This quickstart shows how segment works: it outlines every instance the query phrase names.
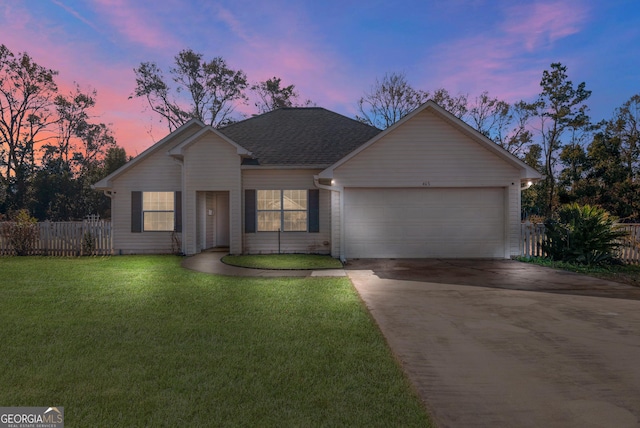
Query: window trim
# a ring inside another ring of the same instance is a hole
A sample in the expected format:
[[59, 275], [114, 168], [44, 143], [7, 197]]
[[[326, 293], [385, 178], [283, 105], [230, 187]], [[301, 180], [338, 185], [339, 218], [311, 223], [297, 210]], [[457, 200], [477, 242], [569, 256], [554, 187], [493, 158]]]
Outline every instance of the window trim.
[[[176, 192], [168, 191], [141, 191], [141, 226], [142, 232], [171, 232], [176, 231], [176, 219], [177, 215], [176, 204]], [[144, 200], [145, 194], [149, 193], [171, 193], [173, 196], [173, 210], [146, 210], [144, 207]], [[145, 226], [145, 213], [169, 213], [173, 214], [173, 218], [172, 225], [170, 229], [147, 229]]]
[[[255, 195], [255, 231], [262, 233], [274, 232], [299, 233], [309, 233], [309, 219], [310, 215], [309, 194], [308, 189], [292, 188], [288, 188], [286, 189], [257, 189]], [[258, 198], [259, 192], [264, 192], [267, 191], [272, 191], [279, 192], [280, 200], [280, 207], [277, 209], [260, 209], [259, 207]], [[299, 191], [304, 192], [306, 207], [305, 209], [286, 209], [284, 197], [286, 191]], [[280, 226], [279, 230], [260, 230], [259, 213], [279, 213], [280, 221]], [[305, 213], [305, 228], [297, 230], [285, 230], [285, 213], [295, 213], [297, 212], [301, 212]]]

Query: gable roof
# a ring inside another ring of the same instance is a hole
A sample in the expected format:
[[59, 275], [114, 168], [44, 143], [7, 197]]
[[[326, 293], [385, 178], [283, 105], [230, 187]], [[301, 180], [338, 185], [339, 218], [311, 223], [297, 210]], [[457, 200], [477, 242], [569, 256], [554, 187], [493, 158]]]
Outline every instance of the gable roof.
[[92, 188], [99, 190], [107, 190], [112, 186], [111, 181], [160, 149], [170, 147], [170, 143], [175, 143], [179, 137], [185, 135], [188, 130], [195, 130], [207, 127], [202, 122], [196, 119], [192, 119], [175, 130], [156, 143], [151, 146], [144, 151], [104, 178], [92, 185]]
[[185, 149], [191, 145], [203, 136], [209, 133], [213, 133], [215, 135], [220, 137], [221, 139], [235, 148], [238, 155], [245, 156], [251, 156], [251, 152], [242, 147], [225, 135], [221, 133], [216, 129], [208, 125], [168, 151], [169, 155], [179, 158], [183, 158]]
[[218, 130], [223, 134], [252, 153], [257, 165], [276, 165], [327, 166], [336, 162], [381, 132], [381, 130], [319, 107], [305, 108], [282, 108], [232, 124]]
[[521, 181], [536, 181], [541, 179], [542, 175], [537, 171], [481, 133], [463, 121], [436, 104], [433, 100], [429, 100], [420, 106], [397, 122], [375, 136], [327, 168], [319, 174], [319, 178], [332, 178], [334, 170], [366, 149], [423, 111], [430, 110], [460, 131], [468, 136], [484, 147], [521, 171]]
[[432, 101], [428, 101], [384, 131], [322, 108], [317, 107], [305, 108], [282, 108], [232, 124], [220, 129], [215, 129], [205, 125], [197, 119], [192, 119], [108, 176], [93, 185], [94, 189], [101, 190], [110, 188], [114, 179], [152, 154], [163, 148], [170, 155], [180, 157], [184, 149], [204, 134], [212, 132], [236, 148], [238, 154], [242, 156], [253, 156], [252, 162], [243, 162], [247, 164], [270, 166], [302, 166], [318, 168], [326, 168], [320, 173], [319, 178], [332, 178], [333, 170], [346, 162], [427, 108], [484, 147], [521, 171], [521, 181], [535, 181], [541, 179], [541, 174], [461, 120], [440, 107]]

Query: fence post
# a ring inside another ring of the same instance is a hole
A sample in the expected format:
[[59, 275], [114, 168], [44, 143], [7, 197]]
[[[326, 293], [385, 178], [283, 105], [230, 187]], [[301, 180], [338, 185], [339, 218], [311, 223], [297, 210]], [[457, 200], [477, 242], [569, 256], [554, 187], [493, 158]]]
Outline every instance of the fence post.
[[545, 229], [543, 224], [532, 223], [528, 220], [521, 224], [521, 256], [526, 258], [537, 257], [543, 257], [544, 255], [542, 248], [542, 244], [545, 238]]
[[43, 254], [46, 256], [50, 255], [49, 254], [49, 244], [50, 226], [50, 222], [47, 220], [41, 224], [40, 231], [40, 233], [44, 235], [43, 250]]
[[524, 255], [528, 260], [531, 256], [531, 223], [528, 219], [522, 226], [523, 226], [524, 236]]
[[[545, 257], [546, 255], [543, 249], [543, 245], [547, 239], [544, 224], [533, 224], [528, 221], [521, 223], [520, 248], [520, 255], [526, 258], [533, 257]], [[625, 224], [620, 227], [628, 232], [627, 237], [622, 239], [620, 247], [618, 248], [617, 255], [624, 263], [633, 264], [640, 264], [640, 224]]]

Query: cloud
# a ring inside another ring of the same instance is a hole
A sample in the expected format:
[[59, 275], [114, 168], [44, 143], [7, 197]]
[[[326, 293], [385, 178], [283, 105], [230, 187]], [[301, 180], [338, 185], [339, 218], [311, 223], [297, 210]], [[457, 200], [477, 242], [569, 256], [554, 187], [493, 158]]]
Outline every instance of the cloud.
[[218, 19], [222, 21], [231, 31], [234, 34], [243, 41], [252, 45], [256, 45], [258, 40], [254, 37], [250, 36], [247, 30], [239, 19], [228, 9], [222, 6], [218, 6], [216, 11], [216, 15]]
[[66, 5], [60, 1], [56, 0], [51, 0], [53, 3], [66, 11], [77, 19], [93, 29], [98, 32], [102, 32], [101, 31], [98, 26], [97, 26], [74, 9], [71, 7]]
[[529, 52], [540, 48], [548, 47], [558, 40], [579, 32], [588, 17], [588, 9], [584, 8], [581, 4], [574, 1], [556, 1], [552, 2], [537, 2], [526, 4], [521, 4], [508, 8], [506, 13], [507, 17], [502, 30], [509, 36], [516, 38]]
[[353, 84], [338, 57], [320, 47], [309, 44], [297, 44], [293, 42], [281, 41], [270, 50], [253, 51], [244, 53], [245, 58], [251, 57], [255, 58], [255, 63], [248, 72], [251, 79], [255, 81], [262, 81], [275, 76], [281, 78], [284, 85], [294, 84], [297, 91], [300, 95], [301, 101], [308, 99], [323, 107], [332, 108], [343, 104], [354, 103], [360, 92], [360, 88]]
[[149, 7], [144, 10], [139, 9], [134, 6], [128, 0], [96, 0], [95, 2], [101, 14], [109, 23], [113, 27], [130, 42], [141, 45], [144, 47], [159, 50], [177, 50], [180, 44], [171, 36], [171, 32], [158, 25], [159, 20], [155, 19], [151, 14], [153, 7]]
[[[321, 106], [331, 108], [348, 100], [352, 104], [356, 98], [353, 85], [346, 81], [344, 64], [348, 62], [341, 58], [335, 48], [326, 44], [323, 36], [325, 29], [319, 27], [304, 9], [292, 5], [288, 8], [280, 8], [269, 3], [269, 7], [257, 2], [252, 13], [246, 13], [245, 9], [217, 6], [210, 9], [211, 13], [224, 29], [212, 21], [212, 27], [226, 35], [224, 57], [231, 68], [241, 68], [247, 75], [250, 83], [266, 80], [275, 76], [281, 78], [284, 85], [294, 84], [302, 101], [309, 99]], [[242, 114], [249, 115], [257, 111], [251, 102], [248, 106], [240, 106], [236, 109]], [[216, 35], [210, 35], [211, 45], [219, 42]]]
[[[552, 1], [520, 4], [505, 9], [503, 18], [492, 31], [476, 34], [469, 37], [447, 42], [436, 47], [428, 54], [429, 61], [422, 62], [422, 68], [431, 70], [435, 76], [430, 76], [429, 82], [438, 81], [439, 85], [454, 93], [461, 92], [475, 96], [486, 90], [492, 95], [511, 102], [535, 96], [539, 91], [539, 82], [542, 70], [557, 58], [549, 58], [555, 44], [564, 38], [581, 31], [589, 17], [588, 9], [580, 8], [576, 2]], [[431, 86], [424, 89], [435, 89]]]
[[[135, 83], [132, 64], [113, 61], [106, 61], [102, 55], [95, 53], [95, 41], [91, 41], [84, 30], [75, 30], [80, 37], [71, 38], [57, 26], [52, 26], [49, 21], [34, 16], [35, 12], [18, 4], [4, 7], [4, 24], [0, 30], [1, 41], [14, 53], [27, 52], [37, 64], [60, 72], [56, 79], [60, 94], [67, 95], [75, 91], [76, 81], [84, 92], [94, 88], [97, 92], [97, 106], [91, 113], [94, 121], [110, 124], [117, 138], [119, 144], [126, 147], [128, 153], [139, 153], [152, 144], [155, 139], [146, 131], [151, 128], [150, 115], [143, 113], [145, 106], [142, 100], [129, 100], [128, 96], [132, 93]], [[162, 137], [166, 130], [157, 125], [154, 130]]]
[[[20, 4], [16, 4], [11, 2], [5, 2], [3, 9], [3, 15], [4, 19], [2, 23], [3, 29], [12, 28], [26, 28], [29, 23], [32, 19], [27, 9]], [[3, 41], [3, 43], [7, 43]], [[6, 34], [9, 35], [10, 33]]]
[[[540, 64], [532, 65], [532, 61], [520, 58], [516, 51], [517, 47], [509, 41], [504, 39], [497, 39], [485, 36], [478, 36], [474, 38], [462, 40], [444, 47], [438, 48], [434, 56], [438, 60], [430, 66], [438, 77], [429, 81], [438, 81], [438, 87], [443, 87], [454, 94], [458, 92], [478, 94], [486, 90], [492, 95], [507, 100], [512, 100], [537, 93], [538, 89], [538, 83], [536, 79], [540, 73]], [[437, 88], [430, 86], [424, 88], [432, 90]]]

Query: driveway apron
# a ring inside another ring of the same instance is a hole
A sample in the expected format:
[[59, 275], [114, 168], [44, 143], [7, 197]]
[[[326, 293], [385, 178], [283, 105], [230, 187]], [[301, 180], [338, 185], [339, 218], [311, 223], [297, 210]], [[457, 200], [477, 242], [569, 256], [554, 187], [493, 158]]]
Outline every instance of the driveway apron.
[[347, 273], [438, 426], [448, 427], [640, 427], [640, 289], [620, 284], [508, 260], [501, 261], [401, 260], [371, 261], [361, 260], [347, 264]]

